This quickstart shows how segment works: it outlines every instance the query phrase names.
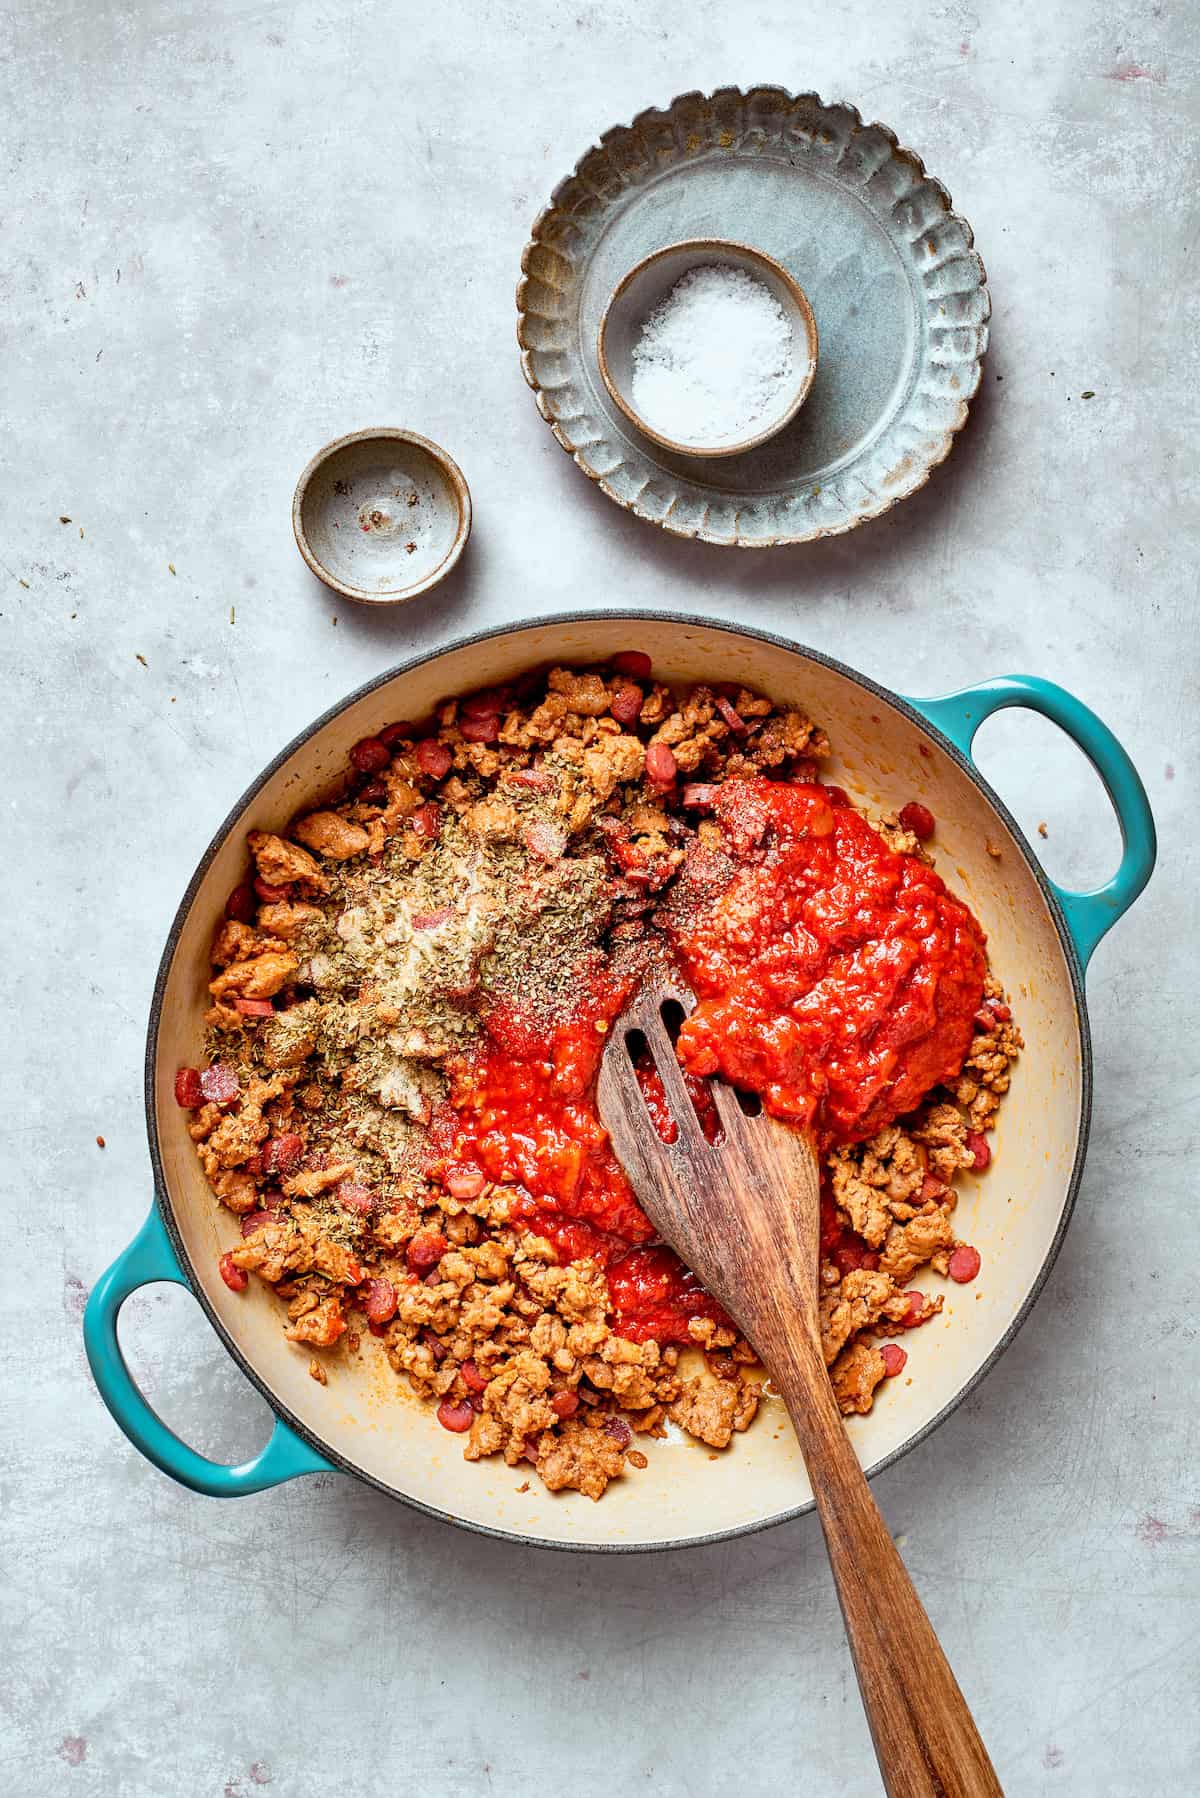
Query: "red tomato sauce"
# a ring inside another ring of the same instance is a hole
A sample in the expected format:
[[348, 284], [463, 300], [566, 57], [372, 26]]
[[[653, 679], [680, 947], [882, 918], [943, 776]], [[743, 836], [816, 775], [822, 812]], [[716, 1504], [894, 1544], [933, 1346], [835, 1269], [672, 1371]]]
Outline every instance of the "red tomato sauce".
[[[669, 1106], [663, 1080], [647, 1047], [634, 1063], [635, 1075], [657, 1134], [664, 1143], [671, 1144], [678, 1139], [678, 1126]], [[689, 1073], [684, 1074], [684, 1084], [706, 1140], [712, 1144], [722, 1139], [723, 1131], [709, 1082]]]
[[689, 1342], [688, 1321], [696, 1316], [727, 1323], [724, 1313], [670, 1249], [652, 1244], [655, 1234], [617, 1161], [595, 1107], [595, 1081], [609, 1028], [629, 997], [629, 986], [592, 982], [571, 1017], [550, 1031], [513, 1012], [495, 1013], [489, 1018], [484, 1046], [457, 1072], [450, 1115], [439, 1120], [436, 1133], [444, 1161], [481, 1170], [488, 1179], [517, 1187], [513, 1226], [548, 1239], [561, 1262], [593, 1258], [606, 1269], [617, 1332], [633, 1341]]
[[718, 1303], [705, 1292], [696, 1276], [687, 1269], [669, 1248], [659, 1245], [631, 1250], [606, 1270], [620, 1334], [637, 1343], [652, 1338], [660, 1343], [689, 1343], [688, 1322], [696, 1318], [708, 1318], [721, 1325], [730, 1322]]
[[932, 1087], [959, 1072], [969, 1045], [985, 977], [985, 935], [972, 915], [925, 863], [893, 851], [835, 787], [750, 780], [721, 786], [713, 804], [733, 867], [732, 875], [669, 926], [677, 956], [700, 1002], [679, 1033], [679, 1060], [695, 1076], [719, 1074], [739, 1088], [757, 1092], [774, 1115], [815, 1130], [821, 1144], [860, 1142], [916, 1106]]

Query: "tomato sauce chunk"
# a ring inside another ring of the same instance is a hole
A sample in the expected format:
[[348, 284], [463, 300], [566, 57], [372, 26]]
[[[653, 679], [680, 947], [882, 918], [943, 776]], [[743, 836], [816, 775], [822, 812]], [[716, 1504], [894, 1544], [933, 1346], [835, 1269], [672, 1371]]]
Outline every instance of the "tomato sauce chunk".
[[708, 1319], [726, 1327], [730, 1321], [716, 1300], [705, 1292], [696, 1276], [664, 1245], [632, 1249], [607, 1269], [616, 1333], [630, 1341], [689, 1344], [692, 1340], [688, 1326], [693, 1319]]
[[699, 1002], [681, 1029], [677, 1051], [685, 1069], [699, 1076], [719, 1074], [741, 1090], [758, 1092], [770, 1113], [799, 1125], [812, 1125], [821, 1144], [859, 1142], [917, 1105], [931, 1087], [961, 1071], [983, 995], [985, 935], [972, 915], [929, 866], [892, 850], [862, 815], [835, 801], [828, 787], [751, 780], [723, 784], [713, 807], [733, 864], [732, 875], [715, 878], [709, 850], [692, 851], [692, 877], [668, 918], [668, 929]]
[[[616, 1159], [594, 1105], [594, 1084], [607, 1034], [595, 1027], [619, 1013], [626, 988], [582, 993], [578, 1015], [547, 1032], [514, 1012], [498, 1012], [488, 1019], [488, 1038], [461, 1074], [452, 1093], [456, 1155], [446, 1183], [453, 1196], [475, 1196], [461, 1190], [465, 1162], [471, 1186], [479, 1178], [524, 1189], [529, 1201], [519, 1208], [519, 1222], [550, 1240], [563, 1260], [591, 1254], [606, 1262], [605, 1236], [622, 1238], [616, 1251], [654, 1235]], [[566, 1248], [571, 1232], [560, 1235], [559, 1226], [591, 1225], [599, 1235], [584, 1246]]]
[[619, 1164], [595, 1108], [595, 1080], [609, 1028], [629, 996], [630, 982], [606, 977], [580, 983], [574, 1012], [551, 1030], [513, 1010], [495, 1010], [487, 1020], [487, 1039], [457, 1077], [448, 1110], [454, 1150], [443, 1177], [452, 1196], [474, 1197], [486, 1179], [517, 1189], [508, 1220], [515, 1229], [547, 1239], [561, 1262], [591, 1259], [607, 1270], [618, 1334], [637, 1341], [691, 1342], [688, 1325], [694, 1317], [728, 1323], [723, 1311], [668, 1248], [645, 1248], [655, 1235]]

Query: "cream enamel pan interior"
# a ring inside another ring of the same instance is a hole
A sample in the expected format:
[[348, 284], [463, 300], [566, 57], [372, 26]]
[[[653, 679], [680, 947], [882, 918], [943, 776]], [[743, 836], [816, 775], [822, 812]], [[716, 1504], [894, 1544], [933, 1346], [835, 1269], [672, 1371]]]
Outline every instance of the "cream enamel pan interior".
[[680, 1436], [647, 1444], [649, 1467], [615, 1482], [598, 1505], [576, 1494], [552, 1495], [523, 1467], [463, 1462], [461, 1440], [446, 1433], [389, 1369], [371, 1338], [360, 1359], [332, 1357], [327, 1389], [308, 1377], [309, 1353], [283, 1340], [280, 1307], [255, 1283], [241, 1296], [224, 1288], [217, 1259], [238, 1237], [238, 1222], [214, 1202], [172, 1092], [175, 1069], [201, 1061], [209, 943], [229, 890], [244, 876], [246, 830], [278, 828], [341, 773], [350, 744], [397, 718], [421, 718], [443, 696], [500, 682], [544, 662], [589, 663], [631, 646], [651, 654], [657, 676], [675, 682], [733, 678], [804, 708], [827, 728], [836, 750], [828, 775], [869, 808], [893, 807], [918, 797], [936, 813], [937, 867], [987, 928], [993, 969], [1009, 991], [1027, 1044], [999, 1119], [991, 1170], [960, 1182], [959, 1232], [982, 1251], [983, 1272], [965, 1288], [922, 1275], [921, 1286], [946, 1298], [942, 1315], [906, 1338], [909, 1366], [867, 1417], [849, 1425], [861, 1461], [875, 1471], [913, 1445], [960, 1400], [1002, 1348], [1048, 1272], [1073, 1200], [1086, 1136], [1090, 1081], [1087, 1027], [1078, 964], [1028, 847], [963, 759], [906, 706], [824, 660], [777, 640], [722, 625], [644, 614], [570, 616], [492, 632], [426, 658], [364, 690], [291, 747], [227, 820], [182, 906], [160, 976], [147, 1052], [151, 1139], [165, 1221], [190, 1281], [234, 1356], [281, 1414], [333, 1462], [400, 1498], [469, 1526], [546, 1544], [611, 1550], [679, 1545], [764, 1526], [808, 1507], [812, 1494], [780, 1400], [767, 1400], [754, 1426], [720, 1457]]

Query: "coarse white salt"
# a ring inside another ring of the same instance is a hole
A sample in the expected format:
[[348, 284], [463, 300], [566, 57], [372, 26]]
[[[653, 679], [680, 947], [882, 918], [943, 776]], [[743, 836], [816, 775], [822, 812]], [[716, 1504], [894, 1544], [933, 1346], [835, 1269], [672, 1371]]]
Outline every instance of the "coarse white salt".
[[753, 437], [786, 409], [798, 383], [793, 359], [791, 323], [768, 286], [740, 268], [706, 263], [689, 270], [647, 317], [632, 355], [632, 400], [638, 415], [657, 432], [676, 441], [706, 447]]

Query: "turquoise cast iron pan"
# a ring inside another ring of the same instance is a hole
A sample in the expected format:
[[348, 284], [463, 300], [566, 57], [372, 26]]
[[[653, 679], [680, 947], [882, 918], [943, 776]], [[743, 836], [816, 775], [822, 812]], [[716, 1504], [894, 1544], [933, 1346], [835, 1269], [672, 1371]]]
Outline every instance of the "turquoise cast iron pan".
[[[480, 633], [402, 666], [353, 693], [284, 749], [236, 804], [203, 856], [170, 929], [150, 1012], [145, 1100], [157, 1199], [141, 1232], [96, 1285], [85, 1316], [86, 1347], [101, 1395], [128, 1438], [165, 1473], [203, 1494], [233, 1497], [322, 1469], [351, 1473], [413, 1506], [479, 1531], [547, 1545], [597, 1550], [655, 1549], [711, 1541], [761, 1528], [809, 1509], [812, 1492], [778, 1401], [719, 1459], [681, 1437], [650, 1444], [650, 1467], [614, 1483], [602, 1503], [552, 1493], [496, 1461], [474, 1465], [390, 1371], [372, 1340], [356, 1365], [335, 1363], [326, 1389], [308, 1378], [308, 1356], [283, 1340], [279, 1307], [256, 1285], [235, 1295], [219, 1279], [216, 1263], [239, 1229], [208, 1191], [171, 1089], [176, 1066], [200, 1060], [210, 938], [228, 892], [242, 876], [247, 829], [277, 827], [341, 771], [350, 744], [396, 718], [421, 717], [442, 696], [506, 680], [540, 662], [590, 663], [626, 647], [648, 651], [660, 677], [679, 682], [736, 679], [805, 708], [827, 728], [837, 752], [829, 774], [858, 801], [879, 809], [920, 798], [937, 816], [937, 866], [983, 920], [995, 970], [1012, 994], [1027, 1045], [999, 1120], [992, 1169], [962, 1186], [960, 1232], [983, 1251], [984, 1270], [970, 1288], [946, 1287], [943, 1314], [908, 1340], [911, 1381], [896, 1382], [870, 1416], [850, 1425], [863, 1464], [874, 1473], [914, 1447], [972, 1391], [1012, 1338], [1040, 1292], [1062, 1240], [1082, 1176], [1092, 1089], [1084, 974], [1095, 945], [1142, 891], [1155, 863], [1154, 825], [1141, 781], [1112, 731], [1061, 687], [1027, 676], [1000, 677], [940, 699], [904, 700], [834, 660], [764, 633], [687, 616], [585, 612]], [[189, 1286], [237, 1363], [270, 1403], [277, 1421], [263, 1452], [237, 1468], [212, 1463], [178, 1439], [151, 1410], [132, 1380], [115, 1338], [118, 1310], [137, 1287], [162, 1279]], [[1064, 728], [1099, 770], [1118, 816], [1124, 845], [1118, 872], [1096, 892], [1066, 892], [1049, 881], [1008, 811], [971, 763], [971, 743], [983, 719], [1010, 705], [1034, 709]]]

